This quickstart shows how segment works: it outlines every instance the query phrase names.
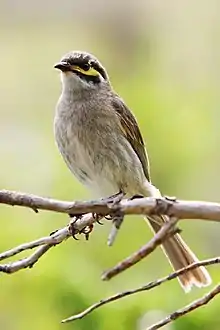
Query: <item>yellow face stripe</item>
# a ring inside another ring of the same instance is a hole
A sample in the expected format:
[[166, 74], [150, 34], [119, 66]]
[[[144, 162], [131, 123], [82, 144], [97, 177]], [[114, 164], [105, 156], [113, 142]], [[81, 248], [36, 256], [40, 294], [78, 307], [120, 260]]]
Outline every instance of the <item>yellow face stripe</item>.
[[99, 72], [97, 71], [93, 68], [91, 68], [87, 71], [84, 70], [78, 66], [73, 65], [72, 64], [71, 69], [79, 72], [85, 75], [92, 76], [99, 76]]

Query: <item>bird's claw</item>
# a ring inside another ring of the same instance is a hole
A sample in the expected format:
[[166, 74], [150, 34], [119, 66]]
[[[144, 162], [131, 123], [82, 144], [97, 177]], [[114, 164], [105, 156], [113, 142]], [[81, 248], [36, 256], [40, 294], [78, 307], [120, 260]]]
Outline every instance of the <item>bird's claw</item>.
[[92, 215], [94, 219], [98, 224], [102, 225], [104, 224], [100, 221], [103, 217], [103, 215], [101, 214], [96, 213], [92, 213]]
[[168, 201], [172, 202], [176, 202], [177, 198], [174, 196], [164, 196], [164, 198]]
[[113, 216], [111, 215], [106, 215], [105, 218], [107, 220], [113, 220]]
[[137, 194], [133, 195], [131, 198], [130, 196], [130, 200], [139, 199], [140, 198], [144, 198], [144, 196], [139, 194]]
[[80, 240], [75, 236], [80, 232], [74, 227], [76, 226], [74, 226], [78, 219], [79, 219], [83, 216], [80, 214], [79, 215], [73, 214], [69, 214], [69, 215], [71, 219], [70, 223], [69, 221], [68, 229], [71, 235], [75, 240]]
[[84, 234], [87, 241], [89, 238], [89, 236], [92, 231], [94, 227], [93, 224], [89, 224], [91, 225], [85, 227], [78, 233], [83, 234]]
[[99, 219], [95, 221], [100, 225], [103, 225], [103, 221], [102, 223]]
[[50, 236], [54, 235], [58, 230], [59, 229], [57, 229], [53, 231], [48, 235]]
[[74, 225], [76, 221], [71, 222], [73, 221], [71, 221], [68, 226], [68, 230], [73, 238], [73, 239], [78, 240], [80, 240], [75, 236], [78, 234], [78, 230], [75, 229]]

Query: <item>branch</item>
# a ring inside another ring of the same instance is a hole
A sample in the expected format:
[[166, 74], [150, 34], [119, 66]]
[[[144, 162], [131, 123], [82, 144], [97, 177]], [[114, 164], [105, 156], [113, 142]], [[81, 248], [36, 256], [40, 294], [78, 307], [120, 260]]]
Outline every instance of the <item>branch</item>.
[[[101, 300], [98, 302], [92, 305], [80, 313], [74, 315], [62, 320], [62, 323], [70, 322], [84, 317], [100, 307], [109, 303], [126, 297], [140, 292], [147, 291], [159, 286], [164, 283], [174, 279], [183, 274], [191, 270], [201, 266], [207, 266], [220, 263], [220, 257], [208, 259], [194, 263], [186, 267], [172, 273], [167, 276], [157, 280], [150, 282], [147, 284], [135, 289], [122, 292]], [[206, 299], [203, 305], [213, 298], [213, 291], [217, 293], [216, 288], [204, 297], [212, 297], [207, 301]], [[197, 307], [196, 308], [200, 307], [200, 303], [199, 305], [198, 302], [205, 298], [201, 298], [200, 300], [194, 302]], [[194, 306], [192, 302], [192, 304], [184, 308], [189, 308], [189, 306]], [[156, 328], [150, 328], [147, 330], [158, 329]], [[171, 316], [169, 323], [173, 320]], [[162, 326], [168, 323], [168, 322], [161, 325]], [[192, 311], [191, 307], [189, 311]], [[179, 310], [178, 313], [183, 310]], [[187, 313], [185, 312], [183, 315]], [[172, 315], [175, 313], [171, 314]]]
[[109, 199], [106, 199], [88, 202], [84, 201], [69, 202], [56, 200], [23, 193], [4, 190], [0, 190], [0, 204], [5, 204], [26, 207], [30, 208], [36, 211], [40, 209], [45, 210], [71, 214], [75, 215], [89, 213], [95, 213], [105, 215], [107, 215], [113, 212], [120, 212], [123, 214], [128, 214], [157, 215], [161, 214], [175, 217], [179, 219], [202, 219], [220, 222], [220, 203], [205, 202], [197, 201], [190, 201], [172, 200], [164, 198], [159, 199], [151, 198], [140, 198], [131, 200], [125, 199], [115, 204], [109, 202]]

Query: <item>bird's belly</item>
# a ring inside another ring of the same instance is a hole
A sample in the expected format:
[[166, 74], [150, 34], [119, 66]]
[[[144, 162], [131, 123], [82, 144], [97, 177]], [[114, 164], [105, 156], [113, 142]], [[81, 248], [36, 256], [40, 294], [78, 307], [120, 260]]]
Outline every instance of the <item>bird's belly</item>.
[[141, 194], [146, 195], [145, 190], [144, 183], [146, 180], [140, 160], [127, 141], [118, 139], [112, 134], [105, 141], [105, 133], [102, 134], [102, 139], [97, 135], [92, 139], [87, 139], [83, 134], [79, 139], [79, 134], [73, 133], [72, 128], [65, 127], [65, 130], [60, 130], [56, 131], [56, 140], [61, 153], [70, 170], [76, 177], [82, 183], [92, 190], [92, 194], [98, 197], [106, 197], [114, 194], [122, 190], [128, 197], [137, 194]]
[[83, 149], [78, 143], [74, 143], [74, 147], [69, 146], [68, 155], [72, 153], [72, 157], [64, 157], [69, 168], [79, 181], [89, 188], [93, 197], [99, 198], [111, 196], [121, 191], [125, 193], [127, 197], [135, 195], [135, 194], [150, 195], [147, 191], [148, 183], [141, 170], [137, 170], [137, 168], [129, 168], [129, 163], [125, 165], [124, 160], [120, 160], [113, 165], [112, 159], [107, 159], [102, 162], [98, 161], [98, 162], [89, 155], [88, 150]]

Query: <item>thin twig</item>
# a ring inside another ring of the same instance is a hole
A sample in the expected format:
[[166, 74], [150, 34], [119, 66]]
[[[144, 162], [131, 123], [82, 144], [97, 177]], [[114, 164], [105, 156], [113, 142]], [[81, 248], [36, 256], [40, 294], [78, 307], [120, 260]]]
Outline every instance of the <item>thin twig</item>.
[[167, 324], [172, 322], [182, 316], [191, 312], [200, 307], [205, 305], [211, 301], [216, 295], [220, 293], [220, 284], [213, 289], [202, 297], [194, 301], [190, 304], [172, 313], [168, 316], [162, 320], [147, 328], [146, 330], [155, 330], [160, 328]]
[[169, 222], [164, 223], [164, 224], [161, 228], [152, 238], [147, 244], [143, 246], [136, 252], [122, 261], [112, 268], [104, 272], [102, 276], [102, 280], [108, 280], [124, 271], [124, 270], [129, 268], [144, 258], [155, 250], [157, 246], [161, 244], [164, 240], [178, 232], [178, 229], [174, 230], [172, 230], [179, 219], [175, 218], [171, 218]]
[[122, 292], [101, 300], [98, 302], [92, 305], [80, 313], [69, 317], [69, 318], [62, 320], [63, 323], [70, 322], [84, 317], [89, 314], [96, 309], [111, 302], [118, 300], [137, 293], [147, 291], [159, 286], [164, 283], [174, 279], [183, 274], [186, 273], [191, 270], [197, 268], [201, 266], [207, 266], [220, 263], [220, 257], [219, 257], [208, 259], [194, 263], [186, 267], [172, 273], [167, 276], [157, 280], [148, 283], [138, 288]]
[[31, 256], [22, 259], [11, 263], [5, 264], [0, 265], [0, 271], [9, 274], [11, 274], [18, 271], [22, 269], [29, 268], [33, 267], [33, 266], [39, 259], [41, 257], [54, 245], [47, 244], [47, 245], [40, 246]]
[[0, 261], [6, 259], [22, 252], [26, 250], [34, 248], [45, 244], [54, 245], [59, 243], [70, 236], [70, 234], [67, 227], [64, 228], [59, 230], [57, 230], [53, 235], [49, 236], [43, 237], [37, 240], [22, 244], [16, 247], [4, 252], [0, 254]]

